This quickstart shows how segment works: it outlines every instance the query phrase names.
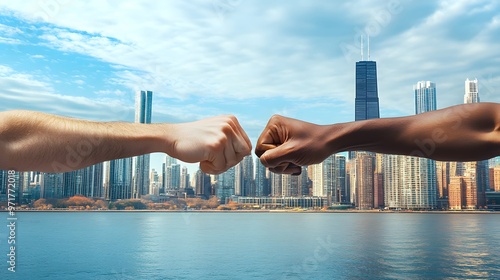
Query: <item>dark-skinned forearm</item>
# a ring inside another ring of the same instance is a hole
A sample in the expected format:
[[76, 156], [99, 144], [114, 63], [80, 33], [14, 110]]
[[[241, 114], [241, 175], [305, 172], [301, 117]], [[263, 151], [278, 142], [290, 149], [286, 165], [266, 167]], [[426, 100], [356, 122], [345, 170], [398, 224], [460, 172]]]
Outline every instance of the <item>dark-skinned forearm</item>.
[[499, 130], [500, 124], [500, 105], [492, 103], [477, 103], [455, 106], [408, 117], [376, 119], [333, 125], [329, 127], [331, 138], [329, 144], [332, 153], [350, 150], [360, 150], [391, 154], [409, 155], [430, 158], [438, 160], [459, 161], [468, 161], [489, 159], [500, 154], [500, 134]]

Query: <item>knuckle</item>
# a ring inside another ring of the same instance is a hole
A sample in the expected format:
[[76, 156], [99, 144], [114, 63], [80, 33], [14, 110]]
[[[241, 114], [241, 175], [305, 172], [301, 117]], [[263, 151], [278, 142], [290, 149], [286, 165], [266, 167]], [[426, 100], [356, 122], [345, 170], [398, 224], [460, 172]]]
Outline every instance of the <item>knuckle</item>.
[[217, 139], [208, 144], [209, 149], [213, 151], [217, 151], [222, 150], [225, 146], [227, 142], [227, 138], [223, 137], [221, 137]]
[[225, 134], [227, 135], [228, 134], [232, 133], [232, 128], [230, 124], [226, 122], [227, 123], [222, 124], [221, 127], [221, 131]]
[[230, 120], [232, 122], [237, 122], [237, 118], [233, 115], [227, 115], [228, 120]]
[[271, 122], [278, 122], [282, 120], [283, 118], [282, 116], [278, 114], [275, 114], [271, 116], [270, 121]]

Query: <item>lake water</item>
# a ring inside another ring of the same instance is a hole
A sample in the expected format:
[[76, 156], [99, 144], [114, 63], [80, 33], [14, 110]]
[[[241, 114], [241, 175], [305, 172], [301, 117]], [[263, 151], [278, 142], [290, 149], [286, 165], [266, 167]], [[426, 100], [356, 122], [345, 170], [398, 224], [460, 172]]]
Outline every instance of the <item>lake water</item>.
[[[211, 213], [189, 212], [180, 213], [166, 212], [71, 212], [67, 213], [17, 212], [16, 231], [16, 273], [8, 272], [7, 256], [9, 249], [6, 227], [2, 225], [0, 249], [4, 257], [1, 267], [0, 279], [458, 279], [500, 279], [500, 215], [490, 214], [345, 213]], [[2, 213], [3, 224], [7, 225], [7, 213]]]

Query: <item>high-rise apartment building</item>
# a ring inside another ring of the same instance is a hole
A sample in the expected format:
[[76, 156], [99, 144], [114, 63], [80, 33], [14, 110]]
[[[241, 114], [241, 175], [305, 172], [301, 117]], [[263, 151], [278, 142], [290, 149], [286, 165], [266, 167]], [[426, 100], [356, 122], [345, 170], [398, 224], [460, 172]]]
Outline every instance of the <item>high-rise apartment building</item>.
[[158, 173], [155, 169], [152, 169], [150, 173], [150, 180], [149, 178], [150, 184], [148, 193], [154, 195], [158, 196], [159, 195], [160, 187], [160, 180], [159, 182], [160, 177]]
[[[168, 155], [166, 155], [165, 159], [165, 163], [163, 163], [162, 168], [163, 177], [162, 180], [162, 190], [165, 192], [179, 189], [181, 184], [181, 177], [180, 164], [178, 164], [176, 159]], [[183, 179], [186, 180], [186, 178]]]
[[436, 98], [436, 87], [435, 83], [428, 81], [421, 81], [414, 85], [415, 109], [415, 114], [419, 114], [431, 111], [436, 110], [437, 105]]
[[367, 152], [357, 152], [355, 160], [356, 184], [356, 193], [357, 197], [356, 202], [356, 207], [361, 210], [370, 209], [374, 208], [374, 178], [375, 156], [373, 153]]
[[[134, 157], [134, 173], [133, 182], [134, 186], [133, 191], [133, 197], [138, 198], [149, 193], [149, 189], [150, 155], [148, 154]], [[139, 91], [136, 96], [135, 121], [136, 123], [151, 124], [152, 108], [152, 98], [153, 94], [152, 91]]]
[[110, 161], [105, 163], [104, 172], [104, 180], [105, 198], [109, 200], [124, 199], [128, 199], [132, 198], [133, 185], [132, 184], [132, 158], [124, 158]]
[[[450, 182], [450, 162], [436, 161], [436, 170], [437, 184], [437, 188], [438, 198], [439, 198], [443, 199], [448, 198], [448, 186]], [[456, 175], [455, 173], [454, 176]]]
[[281, 196], [283, 195], [282, 190], [282, 174], [270, 173], [271, 189], [271, 195], [274, 196]]
[[206, 174], [203, 171], [199, 170], [196, 172], [195, 183], [195, 194], [204, 198], [207, 199], [211, 196], [211, 189], [212, 191], [211, 180], [210, 175]]
[[299, 176], [295, 176], [290, 174], [282, 174], [282, 195], [288, 197], [294, 197], [299, 196], [299, 187], [300, 183], [299, 180]]
[[[301, 173], [299, 176], [299, 196], [308, 196], [312, 195], [310, 193], [311, 182], [308, 175], [308, 167], [306, 166], [302, 166], [301, 169]], [[344, 166], [345, 164], [345, 156], [344, 158]]]
[[325, 159], [324, 161], [318, 164], [308, 166], [307, 172], [312, 183], [312, 192], [313, 196], [326, 197], [333, 203], [340, 203], [343, 195], [345, 198], [346, 186], [346, 162], [344, 156], [334, 154]]
[[477, 192], [476, 181], [472, 178], [468, 176], [455, 176], [450, 178], [449, 191], [449, 205], [451, 210], [456, 210], [467, 209], [472, 210], [477, 209]]
[[478, 79], [470, 80], [467, 78], [465, 82], [464, 104], [472, 103], [476, 103], [480, 102], [478, 87]]
[[266, 169], [264, 165], [261, 162], [259, 158], [256, 158], [255, 161], [255, 194], [257, 197], [262, 196], [268, 196], [270, 193], [269, 181], [266, 175]]
[[374, 182], [374, 208], [382, 208], [385, 206], [384, 203], [384, 188], [383, 163], [384, 155], [382, 154], [377, 154], [379, 153], [375, 154], [375, 161], [374, 178], [373, 176]]
[[183, 166], [181, 170], [180, 183], [180, 189], [185, 189], [190, 187], [190, 174], [189, 176], [187, 167]]
[[382, 173], [384, 174], [384, 201], [385, 207], [392, 209], [403, 208], [403, 187], [402, 173], [401, 169], [403, 165], [403, 161], [404, 157], [397, 155], [384, 155], [383, 160], [383, 169]]
[[[391, 208], [414, 209], [433, 209], [437, 207], [437, 188], [436, 165], [434, 160], [418, 157], [391, 155], [387, 155], [384, 159], [384, 177], [383, 181], [384, 187], [385, 206]], [[416, 114], [424, 113], [429, 111], [436, 110], [436, 84], [429, 81], [422, 81], [414, 85], [415, 111]]]
[[225, 172], [216, 176], [216, 195], [220, 200], [224, 204], [228, 198], [235, 194], [234, 187], [235, 189], [235, 174], [236, 166], [233, 166]]
[[[473, 162], [466, 162], [462, 163], [468, 175], [463, 174], [476, 181], [475, 183], [477, 192], [476, 199], [477, 197], [477, 207], [482, 208], [486, 206], [486, 191], [489, 186], [489, 168], [488, 159], [483, 161]], [[478, 83], [477, 79], [472, 80], [466, 79], [465, 86], [464, 103], [476, 103], [480, 102]]]
[[7, 184], [8, 179], [8, 175], [7, 170], [0, 170], [0, 196], [3, 197], [5, 196], [6, 200], [7, 198], [7, 188], [8, 182]]
[[490, 167], [489, 170], [489, 185], [490, 191], [499, 192], [500, 192], [500, 166], [495, 166], [497, 167]]
[[244, 157], [242, 161], [236, 165], [235, 172], [235, 195], [240, 196], [255, 196], [255, 192], [254, 175], [253, 160], [251, 155]]
[[62, 198], [63, 196], [63, 173], [43, 173], [41, 180], [40, 187], [40, 194], [41, 198]]
[[[417, 208], [423, 208], [430, 209], [437, 207], [437, 187], [436, 164], [434, 160], [422, 158], [418, 158], [419, 164], [422, 169], [421, 172], [425, 172], [427, 176], [420, 176], [420, 180], [424, 180], [419, 184], [423, 187], [420, 189], [416, 188], [414, 195], [418, 196], [422, 193], [424, 197], [420, 200], [421, 205], [417, 205]], [[414, 86], [415, 104], [415, 113], [418, 114], [436, 110], [437, 109], [436, 92], [436, 84], [429, 81], [420, 81]]]
[[69, 197], [77, 195], [82, 195], [87, 197], [104, 198], [103, 179], [103, 163], [99, 163], [94, 165], [81, 169], [69, 172], [63, 173], [63, 197]]

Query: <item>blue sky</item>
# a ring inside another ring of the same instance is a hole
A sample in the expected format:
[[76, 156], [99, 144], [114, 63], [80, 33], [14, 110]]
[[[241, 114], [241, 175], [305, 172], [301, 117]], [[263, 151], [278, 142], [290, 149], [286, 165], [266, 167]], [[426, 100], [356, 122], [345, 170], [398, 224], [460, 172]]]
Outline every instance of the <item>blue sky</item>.
[[[221, 114], [236, 114], [254, 144], [271, 115], [276, 113], [322, 124], [354, 120], [354, 64], [360, 57], [358, 35], [370, 35], [371, 59], [377, 61], [381, 117], [388, 117], [414, 114], [412, 85], [421, 80], [431, 80], [437, 84], [438, 109], [462, 103], [465, 78], [478, 78], [481, 101], [500, 102], [500, 53], [500, 4], [495, 1], [407, 1], [403, 0], [381, 1], [259, 1], [237, 0], [175, 1], [6, 1], [0, 0], [0, 110], [26, 109], [102, 121], [133, 121], [134, 95], [137, 90], [154, 90], [153, 122], [184, 122]], [[158, 169], [164, 155], [153, 155], [152, 167]]]

